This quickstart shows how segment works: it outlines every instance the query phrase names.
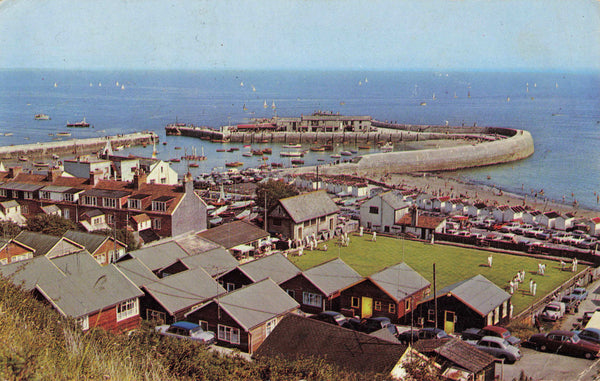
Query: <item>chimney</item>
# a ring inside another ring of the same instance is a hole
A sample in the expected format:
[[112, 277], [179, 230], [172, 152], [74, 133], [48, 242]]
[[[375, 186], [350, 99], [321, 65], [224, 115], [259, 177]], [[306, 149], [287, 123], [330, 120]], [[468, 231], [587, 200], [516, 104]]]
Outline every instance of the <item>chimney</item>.
[[17, 177], [22, 171], [22, 167], [21, 166], [17, 166], [15, 167], [10, 167], [8, 173], [8, 177], [13, 179]]
[[411, 226], [416, 227], [418, 224], [418, 210], [415, 204], [411, 208]]
[[139, 169], [135, 172], [133, 179], [133, 187], [136, 191], [137, 190], [141, 189], [142, 185], [146, 183], [147, 179], [147, 175], [146, 174], [143, 170]]
[[102, 172], [97, 170], [98, 171], [91, 171], [89, 175], [89, 182], [92, 186], [96, 186], [101, 178], [102, 178]]
[[190, 172], [187, 172], [184, 176], [183, 181], [184, 193], [187, 194], [192, 194], [194, 191], [194, 185], [192, 176]]
[[48, 170], [47, 178], [46, 180], [53, 183], [54, 182], [59, 178], [61, 177], [62, 173], [62, 172], [59, 168], [53, 167]]

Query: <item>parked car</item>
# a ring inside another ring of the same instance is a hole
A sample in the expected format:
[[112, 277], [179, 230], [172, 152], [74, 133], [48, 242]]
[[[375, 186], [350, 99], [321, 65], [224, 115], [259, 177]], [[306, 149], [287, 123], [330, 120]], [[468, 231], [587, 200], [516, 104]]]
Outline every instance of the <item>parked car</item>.
[[408, 330], [399, 334], [398, 338], [400, 342], [407, 343], [415, 342], [421, 339], [435, 339], [448, 338], [450, 337], [444, 330], [437, 328], [428, 327], [417, 330]]
[[588, 291], [585, 288], [581, 287], [577, 287], [571, 292], [570, 296], [579, 301], [582, 301], [586, 299], [588, 295]]
[[600, 329], [596, 328], [586, 328], [580, 331], [572, 331], [576, 334], [582, 339], [596, 344], [600, 344]]
[[168, 325], [162, 325], [155, 327], [155, 331], [161, 335], [171, 337], [190, 340], [204, 344], [211, 344], [215, 342], [215, 334], [209, 331], [205, 331], [197, 324], [185, 321], [181, 321]]
[[561, 298], [561, 302], [565, 304], [565, 312], [568, 313], [574, 312], [578, 312], [578, 307], [581, 301], [571, 295], [566, 295]]
[[350, 320], [339, 312], [333, 311], [323, 311], [309, 317], [313, 319], [323, 321], [332, 324], [347, 328], [353, 328], [349, 321]]
[[519, 360], [522, 356], [520, 350], [516, 347], [512, 345], [506, 340], [499, 337], [489, 336], [485, 336], [479, 340], [467, 340], [466, 342], [474, 346], [481, 351], [486, 352], [497, 358], [504, 359], [508, 363], [513, 363]]
[[592, 359], [598, 357], [600, 352], [600, 345], [581, 339], [576, 333], [568, 331], [556, 330], [545, 334], [541, 333], [532, 335], [529, 339], [529, 342], [537, 349], [541, 351], [547, 351], [561, 354], [585, 357], [587, 359]]
[[543, 310], [540, 316], [543, 320], [556, 321], [560, 319], [564, 316], [566, 309], [566, 305], [561, 302], [550, 302]]
[[461, 333], [461, 338], [464, 340], [479, 340], [484, 337], [487, 336], [499, 337], [509, 342], [510, 345], [516, 346], [520, 345], [521, 340], [516, 337], [511, 335], [510, 331], [505, 328], [497, 326], [489, 325], [480, 329], [478, 328], [471, 328], [467, 329]]
[[354, 329], [361, 332], [370, 333], [374, 332], [381, 329], [388, 329], [394, 336], [398, 335], [397, 329], [395, 325], [391, 323], [391, 320], [387, 317], [371, 317], [369, 318], [365, 318], [361, 320], [357, 319], [350, 319], [350, 323]]

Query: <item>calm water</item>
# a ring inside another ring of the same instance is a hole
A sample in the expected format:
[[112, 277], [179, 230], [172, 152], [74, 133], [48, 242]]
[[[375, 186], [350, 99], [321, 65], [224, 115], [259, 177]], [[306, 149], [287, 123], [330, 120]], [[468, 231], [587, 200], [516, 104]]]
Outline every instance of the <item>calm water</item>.
[[[244, 72], [222, 71], [201, 72], [141, 71], [114, 72], [110, 71], [0, 71], [0, 133], [12, 132], [13, 136], [0, 136], [0, 144], [17, 144], [49, 141], [56, 137], [48, 135], [65, 130], [65, 123], [86, 119], [94, 128], [68, 130], [80, 138], [154, 129], [168, 145], [158, 145], [159, 157], [166, 160], [183, 155], [183, 151], [202, 150], [209, 159], [192, 171], [199, 173], [224, 166], [225, 161], [243, 160], [247, 165], [258, 166], [258, 159], [242, 157], [243, 148], [236, 153], [216, 153], [220, 145], [183, 137], [165, 137], [164, 125], [176, 121], [215, 127], [243, 122], [253, 117], [294, 116], [325, 110], [347, 115], [370, 115], [377, 119], [417, 124], [483, 125], [522, 128], [531, 131], [537, 151], [531, 158], [511, 164], [461, 171], [461, 175], [469, 180], [496, 186], [516, 194], [542, 190], [548, 198], [570, 202], [577, 199], [581, 206], [600, 209], [597, 198], [600, 193], [600, 74], [550, 73], [516, 73], [344, 72], [250, 71]], [[331, 161], [328, 154], [311, 153], [305, 160], [307, 164]], [[130, 149], [122, 152], [150, 156], [152, 147]], [[271, 161], [289, 164], [289, 159], [279, 158], [280, 147], [274, 147]], [[33, 116], [38, 113], [48, 114], [52, 119], [48, 121], [34, 121]], [[174, 168], [183, 172], [185, 163], [173, 163]], [[348, 146], [336, 150], [355, 148]]]

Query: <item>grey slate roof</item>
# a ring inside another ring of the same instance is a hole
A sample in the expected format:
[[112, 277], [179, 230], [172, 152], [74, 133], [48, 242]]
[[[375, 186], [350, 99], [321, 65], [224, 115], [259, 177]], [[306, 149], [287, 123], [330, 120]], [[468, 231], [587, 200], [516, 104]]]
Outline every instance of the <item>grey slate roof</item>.
[[139, 287], [143, 286], [145, 284], [151, 283], [160, 279], [147, 267], [140, 261], [136, 257], [131, 259], [122, 261], [115, 264], [118, 269], [135, 284]]
[[388, 267], [376, 273], [372, 274], [369, 278], [396, 300], [399, 301], [431, 284], [422, 276], [405, 263], [403, 262], [398, 264]]
[[84, 249], [77, 253], [57, 257], [51, 258], [51, 262], [67, 276], [74, 274], [90, 271], [96, 269], [101, 266], [88, 251]]
[[299, 274], [302, 271], [295, 265], [281, 254], [277, 253], [244, 264], [238, 267], [255, 282], [270, 277], [275, 283], [280, 284]]
[[71, 240], [84, 246], [90, 253], [94, 253], [109, 237], [105, 235], [94, 234], [90, 233], [68, 230], [63, 236]]
[[129, 253], [132, 257], [138, 259], [147, 266], [150, 270], [155, 271], [175, 263], [178, 259], [187, 257], [188, 253], [181, 248], [176, 242], [171, 241], [169, 242], [147, 247], [130, 252]]
[[249, 330], [287, 312], [297, 309], [300, 305], [275, 283], [271, 279], [267, 279], [254, 283], [226, 294], [213, 301], [219, 304], [221, 308], [247, 330]]
[[363, 279], [363, 277], [339, 258], [335, 259], [316, 266], [304, 271], [303, 275], [326, 295], [328, 296], [338, 291], [346, 288], [354, 284]]
[[64, 238], [60, 237], [57, 237], [40, 233], [27, 231], [23, 230], [17, 235], [14, 240], [35, 249], [34, 256], [45, 255], [60, 242]]
[[453, 294], [457, 298], [461, 300], [483, 316], [486, 315], [511, 297], [508, 293], [501, 289], [479, 273], [478, 275], [446, 287], [437, 292], [438, 296], [449, 293]]
[[226, 293], [226, 290], [211, 277], [206, 271], [200, 268], [181, 272], [144, 285], [143, 289], [167, 310], [172, 315], [179, 311], [196, 305], [214, 297], [220, 294]]
[[191, 256], [198, 254], [207, 252], [214, 249], [220, 248], [221, 246], [209, 240], [202, 238], [195, 234], [190, 234], [185, 236], [174, 238], [175, 242], [179, 245]]
[[65, 276], [58, 267], [56, 267], [46, 256], [39, 256], [29, 260], [11, 263], [0, 267], [0, 274], [6, 277], [10, 277], [15, 285], [22, 286], [24, 290], [31, 291], [35, 288], [36, 284], [42, 280], [51, 282], [56, 280], [61, 279]]
[[216, 243], [228, 249], [229, 249], [242, 244], [248, 244], [261, 239], [267, 238], [271, 235], [262, 229], [251, 223], [241, 220], [239, 221], [235, 221], [214, 227], [197, 234], [198, 236]]
[[360, 372], [364, 379], [371, 379], [371, 374], [389, 374], [408, 348], [396, 340], [396, 343], [367, 334], [351, 330], [294, 314], [288, 314], [279, 323], [254, 354], [258, 357], [280, 357], [290, 360], [294, 360], [313, 356], [324, 359], [328, 363], [333, 364], [344, 370], [354, 372]]
[[1, 185], [0, 184], [0, 189], [23, 191], [25, 191], [32, 192], [37, 190], [43, 187], [44, 186], [34, 184], [24, 183], [13, 182], [9, 182]]
[[334, 203], [324, 190], [302, 194], [282, 199], [279, 202], [296, 224], [297, 223], [339, 212], [338, 206]]
[[201, 267], [213, 277], [229, 271], [237, 266], [238, 262], [230, 253], [230, 252], [222, 248], [216, 248], [199, 254], [179, 259], [184, 265], [191, 269]]
[[113, 306], [126, 300], [142, 296], [143, 292], [112, 265], [99, 266], [95, 269], [74, 274], [53, 281], [43, 280], [37, 284], [36, 289], [45, 297], [61, 312], [66, 316], [79, 317], [87, 315], [108, 307]]
[[384, 202], [388, 204], [393, 210], [397, 210], [408, 207], [410, 205], [409, 204], [402, 200], [402, 196], [399, 194], [393, 191], [390, 191], [380, 194], [380, 196]]

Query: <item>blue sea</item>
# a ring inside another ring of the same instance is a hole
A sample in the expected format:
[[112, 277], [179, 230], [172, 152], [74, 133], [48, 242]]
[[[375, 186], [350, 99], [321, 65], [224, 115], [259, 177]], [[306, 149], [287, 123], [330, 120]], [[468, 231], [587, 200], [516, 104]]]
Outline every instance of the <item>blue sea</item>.
[[[546, 198], [570, 203], [576, 199], [581, 207], [600, 209], [600, 73], [576, 73], [406, 72], [364, 71], [66, 71], [41, 70], [0, 70], [0, 133], [13, 133], [9, 136], [0, 135], [0, 145], [43, 142], [58, 138], [52, 134], [66, 130], [65, 123], [85, 120], [94, 126], [88, 129], [68, 129], [76, 139], [147, 130], [154, 130], [167, 145], [158, 144], [158, 157], [168, 160], [193, 151], [202, 152], [209, 158], [191, 171], [198, 173], [224, 167], [226, 161], [243, 161], [248, 166], [259, 166], [258, 159], [242, 157], [243, 148], [236, 153], [215, 152], [222, 145], [185, 137], [165, 136], [164, 126], [176, 121], [214, 127], [245, 122], [254, 117], [297, 116], [319, 110], [338, 112], [344, 115], [369, 115], [376, 119], [415, 124], [440, 124], [514, 127], [531, 131], [535, 144], [535, 154], [528, 159], [508, 164], [459, 171], [465, 180], [494, 186], [513, 193], [528, 194], [542, 190]], [[305, 159], [307, 164], [331, 161], [328, 154], [311, 153]], [[151, 155], [152, 147], [124, 149], [123, 154]], [[282, 147], [275, 146], [270, 161], [286, 163], [278, 154]], [[47, 113], [51, 121], [35, 121], [34, 114]], [[179, 172], [185, 171], [185, 163], [172, 163]], [[339, 146], [338, 150], [353, 148]]]

